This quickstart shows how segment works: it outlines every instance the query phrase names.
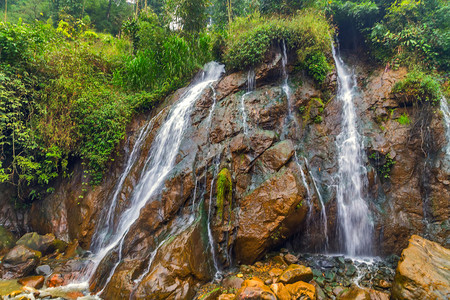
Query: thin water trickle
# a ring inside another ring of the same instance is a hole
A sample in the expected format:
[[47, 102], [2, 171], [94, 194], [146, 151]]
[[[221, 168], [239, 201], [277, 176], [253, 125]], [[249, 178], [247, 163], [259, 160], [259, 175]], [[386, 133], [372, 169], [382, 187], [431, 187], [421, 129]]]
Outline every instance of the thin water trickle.
[[242, 118], [244, 135], [248, 136], [248, 130], [247, 113], [245, 107], [245, 98], [254, 90], [256, 86], [255, 73], [253, 69], [248, 70], [247, 79], [247, 92], [242, 95], [241, 100], [241, 106], [240, 106]]
[[215, 243], [211, 228], [212, 218], [214, 188], [215, 180], [218, 174], [218, 170], [220, 165], [220, 160], [221, 156], [219, 153], [214, 159], [214, 164], [213, 177], [211, 182], [209, 200], [208, 218], [207, 223], [207, 228], [210, 247], [214, 265], [216, 272], [214, 277], [217, 279], [221, 278], [221, 272], [219, 266], [219, 264], [217, 258], [216, 250], [214, 246]]
[[448, 158], [450, 159], [450, 112], [447, 99], [443, 96], [441, 99], [441, 109], [443, 113], [444, 121], [446, 129], [446, 132], [447, 144], [445, 148], [445, 152]]
[[282, 131], [281, 138], [284, 139], [289, 131], [289, 127], [292, 120], [295, 125], [295, 130], [299, 129], [300, 125], [295, 117], [293, 113], [292, 94], [291, 88], [288, 83], [289, 77], [287, 70], [288, 58], [287, 53], [287, 49], [284, 39], [282, 45], [282, 78], [283, 80], [282, 89], [286, 96], [287, 100], [287, 109], [288, 113], [285, 119], [284, 124]]
[[295, 161], [300, 171], [302, 179], [302, 182], [305, 188], [306, 188], [308, 200], [308, 206], [311, 207], [311, 192], [308, 184], [307, 183], [305, 174], [303, 170], [303, 168], [300, 163], [296, 152], [294, 152], [295, 157]]
[[334, 45], [332, 45], [332, 52], [336, 67], [338, 84], [337, 100], [343, 104], [342, 115], [341, 133], [337, 136], [338, 160], [338, 189], [337, 194], [338, 216], [338, 222], [340, 227], [341, 241], [341, 251], [351, 256], [370, 255], [372, 254], [373, 225], [370, 218], [369, 206], [363, 198], [364, 183], [366, 182], [366, 171], [362, 164], [363, 157], [362, 144], [360, 136], [357, 130], [356, 120], [357, 118], [353, 101], [356, 93], [357, 85], [355, 78], [336, 51]]
[[151, 146], [148, 157], [142, 172], [141, 177], [130, 198], [128, 208], [117, 217], [117, 225], [107, 229], [111, 234], [107, 237], [98, 237], [105, 239], [98, 243], [99, 247], [94, 256], [94, 267], [86, 272], [88, 278], [94, 274], [96, 269], [102, 260], [110, 251], [115, 251], [119, 245], [118, 253], [119, 259], [116, 261], [110, 271], [105, 286], [108, 284], [109, 280], [120, 262], [121, 255], [124, 238], [127, 234], [131, 227], [139, 217], [140, 211], [147, 203], [151, 197], [160, 190], [167, 176], [172, 169], [185, 131], [189, 123], [192, 108], [195, 102], [207, 87], [212, 83], [218, 80], [224, 72], [224, 66], [214, 62], [206, 64], [203, 73], [202, 80], [193, 84], [175, 105], [174, 104], [165, 121], [161, 126]]
[[303, 159], [305, 159], [305, 163], [309, 171], [310, 176], [312, 180], [313, 184], [321, 206], [320, 217], [322, 225], [323, 234], [325, 237], [325, 243], [324, 248], [325, 254], [328, 250], [329, 243], [328, 234], [328, 223], [325, 204], [322, 196], [317, 184], [317, 181], [315, 177], [310, 169], [308, 165], [308, 162], [306, 158]]
[[282, 52], [283, 50], [282, 57], [282, 65], [283, 79], [283, 83], [282, 88], [285, 94], [286, 94], [288, 106], [288, 116], [290, 121], [292, 118], [292, 102], [291, 104], [292, 99], [291, 94], [291, 90], [288, 84], [288, 81], [289, 77], [287, 71], [287, 65], [288, 61], [286, 45], [285, 46], [285, 42], [283, 39], [282, 46]]

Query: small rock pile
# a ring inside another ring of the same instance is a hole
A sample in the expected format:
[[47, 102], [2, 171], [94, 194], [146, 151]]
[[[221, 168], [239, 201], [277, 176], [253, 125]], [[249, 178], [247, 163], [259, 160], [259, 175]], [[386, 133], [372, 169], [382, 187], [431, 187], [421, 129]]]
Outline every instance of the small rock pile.
[[320, 255], [296, 255], [289, 253], [286, 249], [282, 249], [281, 253], [273, 253], [265, 261], [256, 263], [252, 266], [241, 265], [238, 271], [227, 274], [221, 282], [207, 285], [202, 288], [196, 299], [207, 300], [218, 299], [222, 300], [243, 299], [272, 299], [276, 300], [303, 299], [319, 300], [324, 299], [389, 299], [389, 290], [392, 285], [394, 273], [393, 265], [388, 262], [380, 261], [376, 263], [358, 262], [339, 256], [335, 257]]
[[[32, 299], [45, 297], [51, 300], [52, 296], [38, 290], [44, 287], [55, 287], [64, 285], [68, 283], [76, 277], [88, 262], [81, 257], [85, 252], [79, 246], [76, 240], [70, 243], [65, 242], [56, 238], [53, 234], [40, 235], [35, 232], [24, 234], [18, 241], [12, 240], [7, 244], [3, 242], [0, 252], [0, 294], [4, 299], [10, 299], [22, 295], [19, 299]], [[81, 293], [74, 293], [72, 296], [76, 299]], [[26, 298], [28, 294], [32, 298]]]

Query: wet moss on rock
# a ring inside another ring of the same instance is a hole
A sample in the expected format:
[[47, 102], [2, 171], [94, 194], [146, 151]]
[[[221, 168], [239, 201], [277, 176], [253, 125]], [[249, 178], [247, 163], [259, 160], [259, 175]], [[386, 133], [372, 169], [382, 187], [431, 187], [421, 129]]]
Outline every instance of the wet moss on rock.
[[225, 201], [228, 201], [231, 208], [232, 192], [232, 180], [230, 171], [226, 168], [223, 168], [218, 174], [216, 190], [217, 198], [216, 202], [217, 212], [217, 218], [221, 223], [223, 219], [223, 209]]

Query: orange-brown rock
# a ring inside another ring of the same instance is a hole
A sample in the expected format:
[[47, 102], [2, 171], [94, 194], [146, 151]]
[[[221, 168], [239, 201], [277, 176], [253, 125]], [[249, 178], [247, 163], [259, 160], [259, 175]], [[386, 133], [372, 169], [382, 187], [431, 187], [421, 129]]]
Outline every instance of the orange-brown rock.
[[235, 300], [235, 296], [236, 298], [235, 294], [223, 294], [221, 295], [216, 299], [221, 300]]
[[64, 278], [61, 274], [57, 273], [54, 274], [52, 274], [47, 280], [47, 284], [45, 284], [49, 287], [56, 287], [60, 286], [64, 284]]
[[[213, 274], [212, 263], [206, 258], [207, 241], [207, 237], [201, 226], [201, 222], [197, 221], [190, 227], [160, 248], [154, 259], [154, 263], [148, 274], [144, 277], [142, 281], [136, 289], [133, 297], [137, 299], [163, 299], [167, 298], [182, 299], [192, 299], [195, 294], [194, 285], [200, 282], [207, 282], [212, 278]], [[106, 295], [106, 298], [114, 296], [112, 295]]]
[[18, 282], [24, 286], [31, 287], [36, 289], [40, 289], [43, 285], [45, 280], [44, 276], [30, 276], [32, 277], [27, 277], [19, 279]]
[[314, 286], [308, 283], [301, 281], [299, 281], [292, 284], [288, 284], [286, 285], [286, 289], [288, 290], [291, 295], [291, 299], [303, 299], [316, 300], [316, 291]]
[[281, 274], [278, 280], [278, 281], [283, 283], [286, 284], [291, 284], [300, 281], [308, 282], [313, 279], [313, 274], [311, 268], [296, 264], [292, 264]]
[[289, 292], [285, 286], [281, 283], [275, 283], [270, 285], [271, 290], [274, 292], [277, 297], [278, 300], [290, 300], [291, 298], [291, 296]]
[[277, 300], [276, 296], [269, 287], [268, 287], [258, 278], [254, 277], [254, 278], [244, 281], [242, 285], [241, 289], [239, 289], [236, 295], [236, 300]]
[[293, 227], [298, 228], [306, 215], [307, 207], [303, 203], [304, 188], [295, 174], [290, 169], [282, 168], [282, 169], [260, 185], [243, 199], [240, 206], [239, 222], [240, 224], [237, 235], [235, 247], [235, 252], [238, 260], [242, 263], [252, 263], [256, 260], [270, 247], [282, 241], [291, 234]]
[[409, 241], [409, 246], [403, 252], [397, 268], [392, 290], [392, 299], [450, 299], [450, 250], [443, 247], [436, 243], [427, 240], [414, 234]]
[[262, 154], [260, 159], [265, 166], [270, 169], [277, 171], [288, 162], [288, 161], [294, 154], [294, 148], [293, 144], [291, 140], [283, 140], [268, 149]]
[[269, 271], [269, 275], [272, 277], [276, 277], [280, 276], [283, 272], [283, 270], [279, 268], [273, 268]]
[[340, 300], [371, 300], [370, 294], [368, 290], [363, 288], [360, 288], [356, 286], [352, 286], [349, 290], [345, 291], [341, 294], [339, 295], [337, 299]]

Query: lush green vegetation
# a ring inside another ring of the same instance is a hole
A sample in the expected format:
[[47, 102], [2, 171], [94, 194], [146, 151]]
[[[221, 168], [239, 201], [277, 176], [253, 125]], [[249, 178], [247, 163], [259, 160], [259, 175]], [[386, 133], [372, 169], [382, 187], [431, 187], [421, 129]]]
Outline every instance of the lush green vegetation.
[[324, 15], [316, 10], [308, 9], [289, 17], [278, 17], [274, 16], [270, 17], [262, 16], [258, 13], [243, 17], [236, 18], [230, 26], [228, 35], [226, 39], [224, 55], [224, 60], [229, 67], [236, 69], [250, 68], [263, 61], [266, 54], [273, 46], [281, 46], [283, 42], [289, 50], [296, 50], [299, 64], [302, 64], [315, 79], [320, 82], [324, 79], [330, 68], [328, 64], [326, 56], [331, 57], [331, 29]]
[[[278, 51], [285, 45], [289, 53], [296, 53], [296, 70], [303, 70], [320, 85], [332, 68], [331, 41], [337, 24], [341, 40], [355, 39], [367, 46], [370, 55], [377, 61], [392, 68], [399, 65], [414, 66], [406, 79], [396, 85], [394, 92], [422, 101], [437, 102], [441, 83], [447, 80], [449, 65], [449, 6], [447, 1], [377, 0], [327, 1], [315, 0], [237, 0], [233, 1], [205, 0], [154, 0], [138, 1], [134, 4], [116, 0], [11, 0], [0, 4], [5, 22], [0, 23], [0, 182], [7, 182], [17, 187], [17, 198], [30, 201], [52, 190], [52, 184], [57, 177], [70, 176], [71, 163], [81, 159], [84, 165], [87, 181], [94, 184], [99, 182], [120, 141], [124, 137], [127, 124], [136, 112], [152, 109], [160, 100], [179, 87], [183, 86], [204, 63], [215, 58], [225, 63], [228, 70], [245, 70], [260, 64], [271, 49]], [[322, 118], [318, 115], [313, 121], [320, 123]], [[407, 122], [402, 116], [398, 122]]]
[[[450, 36], [449, 32], [450, 24], [449, 18], [450, 12], [449, 1], [441, 0], [418, 1], [412, 0], [354, 0], [350, 1], [334, 0], [327, 5], [328, 14], [333, 16], [335, 22], [342, 28], [352, 28], [362, 36], [369, 47], [373, 56], [378, 60], [385, 63], [392, 62], [397, 59], [403, 64], [410, 66], [419, 65], [427, 69], [439, 69], [447, 73], [450, 66]], [[347, 30], [346, 33], [351, 33], [354, 37], [356, 33]]]
[[422, 102], [430, 102], [434, 104], [438, 103], [441, 97], [440, 89], [440, 85], [434, 76], [418, 71], [409, 72], [406, 78], [396, 83], [393, 88], [392, 92], [397, 93], [409, 99], [413, 102], [417, 101]]
[[0, 131], [1, 157], [0, 180], [17, 186], [18, 199], [32, 200], [45, 192], [52, 192], [51, 181], [57, 177], [69, 175], [69, 162], [78, 157], [84, 161], [87, 180], [91, 183], [98, 183], [118, 143], [124, 136], [126, 126], [134, 112], [150, 109], [161, 99], [177, 88], [185, 85], [194, 72], [211, 58], [209, 35], [200, 33], [194, 36], [179, 34], [161, 26], [157, 17], [149, 11], [125, 26], [134, 26], [134, 33], [124, 29], [124, 39], [117, 39], [107, 34], [96, 34], [84, 20], [60, 21], [56, 28], [50, 24], [39, 22], [31, 24], [0, 24], [1, 69], [0, 76]]
[[407, 113], [403, 113], [397, 120], [397, 122], [403, 125], [410, 125], [411, 123], [411, 121], [408, 114]]

